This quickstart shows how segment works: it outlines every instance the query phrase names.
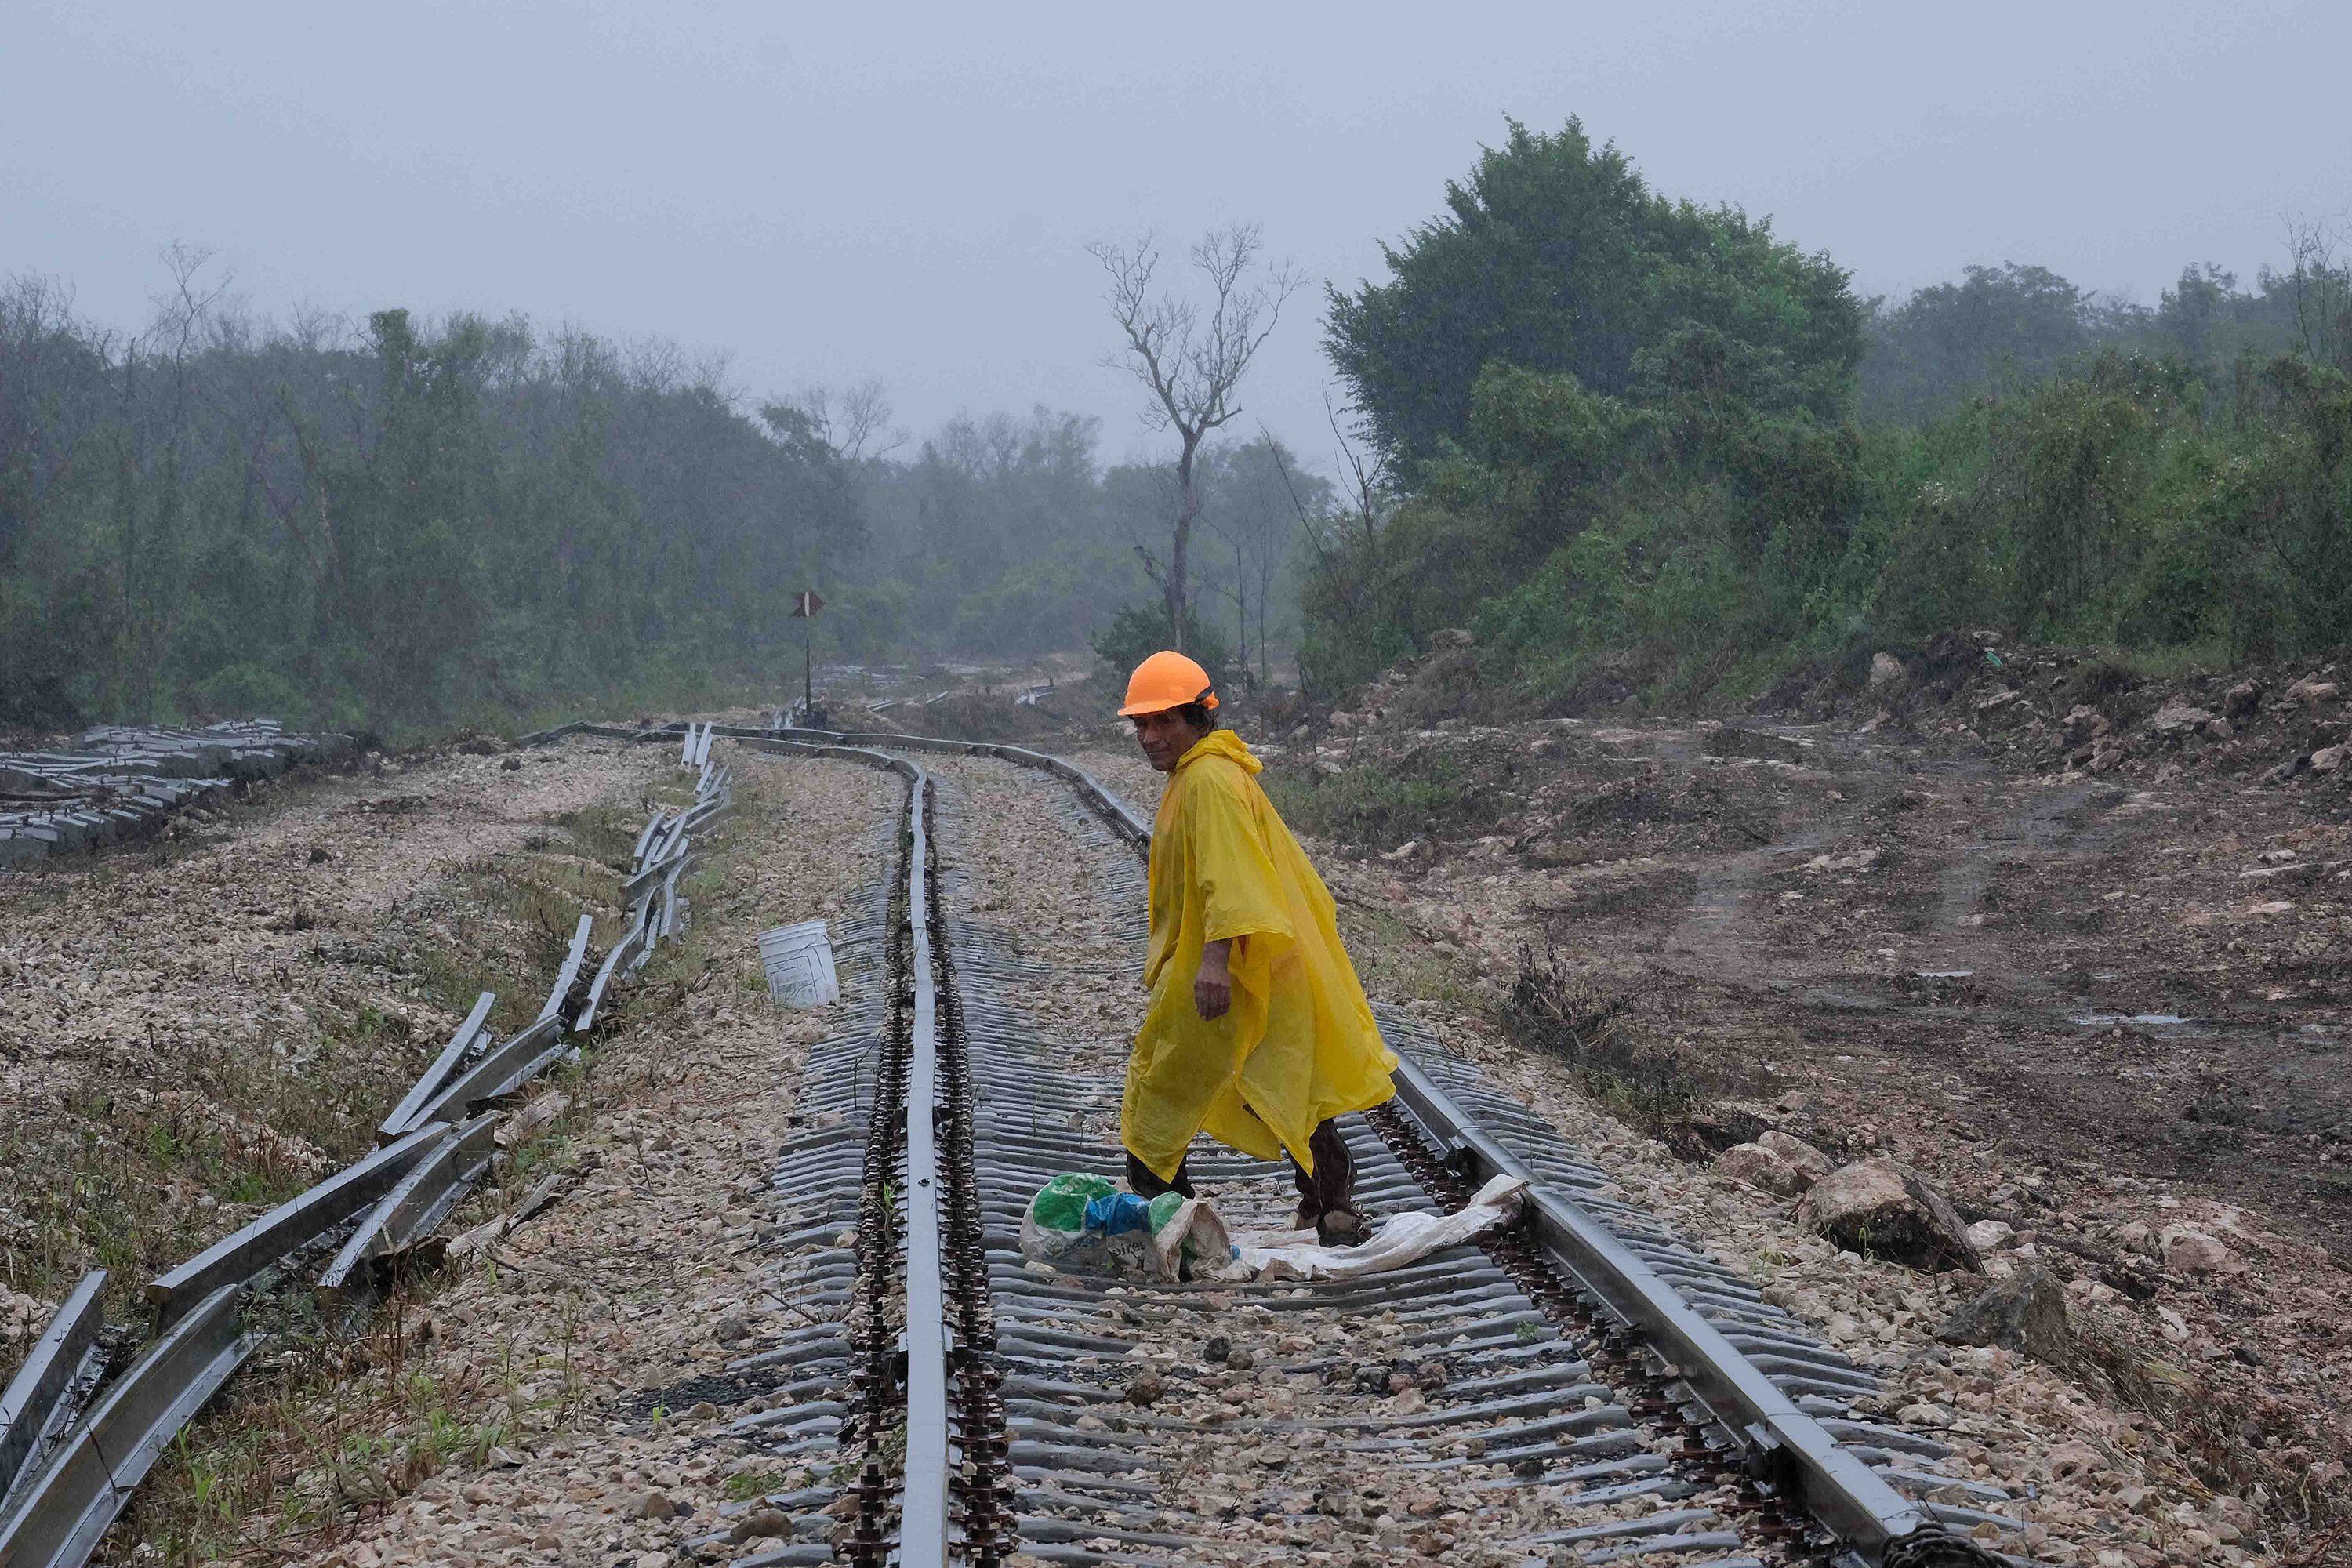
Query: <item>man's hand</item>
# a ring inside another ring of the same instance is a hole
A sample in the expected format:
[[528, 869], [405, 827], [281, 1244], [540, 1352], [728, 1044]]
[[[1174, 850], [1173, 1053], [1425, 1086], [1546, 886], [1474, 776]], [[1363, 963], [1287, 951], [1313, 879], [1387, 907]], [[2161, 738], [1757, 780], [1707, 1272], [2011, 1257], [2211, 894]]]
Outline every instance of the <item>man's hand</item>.
[[1231, 1008], [1232, 986], [1229, 968], [1232, 940], [1226, 939], [1204, 945], [1201, 963], [1193, 984], [1196, 1009], [1202, 1021], [1212, 1021], [1224, 1015]]

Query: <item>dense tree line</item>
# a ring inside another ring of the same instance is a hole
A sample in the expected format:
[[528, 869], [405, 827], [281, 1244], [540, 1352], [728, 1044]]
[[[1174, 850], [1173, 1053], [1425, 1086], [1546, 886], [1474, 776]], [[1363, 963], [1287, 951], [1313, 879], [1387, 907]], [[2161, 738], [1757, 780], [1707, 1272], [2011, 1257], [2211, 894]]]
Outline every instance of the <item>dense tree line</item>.
[[257, 712], [379, 730], [782, 690], [798, 663], [790, 595], [805, 584], [827, 595], [820, 648], [849, 659], [1017, 658], [1093, 647], [1115, 662], [1168, 641], [1171, 531], [1189, 533], [1183, 641], [1227, 675], [1273, 676], [1295, 646], [1302, 676], [1328, 696], [1454, 625], [1477, 630], [1494, 690], [1544, 703], [1601, 689], [1667, 697], [1755, 691], [1792, 667], [1959, 625], [2221, 658], [2323, 648], [2352, 638], [2352, 278], [2325, 232], [2306, 231], [2247, 288], [2214, 266], [2190, 267], [2152, 308], [2097, 295], [2036, 266], [1980, 267], [1895, 304], [1858, 298], [1844, 269], [1734, 208], [1669, 199], [1573, 121], [1554, 133], [1517, 126], [1444, 194], [1444, 210], [1387, 250], [1387, 277], [1327, 298], [1325, 346], [1346, 394], [1338, 483], [1310, 475], [1269, 438], [1202, 440], [1191, 465], [1104, 465], [1096, 420], [1047, 409], [958, 417], [918, 443], [893, 437], [878, 388], [753, 405], [675, 351], [474, 317], [260, 323], [222, 305], [197, 258], [177, 253], [155, 318], [136, 336], [100, 330], [35, 279], [0, 288], [0, 725]]
[[2218, 268], [2194, 268], [2151, 310], [2095, 299], [2040, 268], [1979, 268], [1891, 309], [1862, 300], [1829, 258], [1803, 254], [1737, 210], [1668, 202], [1573, 121], [1556, 135], [1513, 130], [1446, 198], [1447, 212], [1389, 251], [1389, 279], [1331, 298], [1328, 348], [1360, 417], [1359, 484], [1318, 521], [1303, 665], [1311, 682], [1332, 693], [1452, 625], [1475, 628], [1493, 676], [1538, 703], [1629, 689], [1664, 697], [1755, 691], [1803, 659], [1863, 658], [1875, 643], [1962, 626], [2226, 658], [2328, 647], [2352, 637], [2352, 279], [2316, 234], [2248, 291]]
[[[173, 289], [137, 337], [106, 331], [76, 316], [58, 287], [23, 279], [0, 290], [0, 724], [56, 729], [90, 719], [266, 712], [356, 730], [507, 721], [534, 712], [780, 690], [798, 663], [790, 595], [806, 584], [824, 592], [823, 651], [853, 658], [1021, 657], [1087, 646], [1126, 605], [1152, 597], [1136, 551], [1164, 529], [1166, 472], [1098, 465], [1094, 421], [1053, 412], [956, 419], [908, 455], [874, 454], [877, 401], [808, 395], [749, 410], [713, 367], [689, 364], [675, 351], [464, 316], [428, 325], [391, 309], [354, 328], [316, 319], [273, 328], [220, 305], [194, 257], [174, 257]], [[1297, 617], [1286, 573], [1297, 510], [1260, 480], [1270, 458], [1263, 443], [1212, 448], [1203, 467], [1208, 550], [1202, 614], [1243, 644], [1286, 637]]]

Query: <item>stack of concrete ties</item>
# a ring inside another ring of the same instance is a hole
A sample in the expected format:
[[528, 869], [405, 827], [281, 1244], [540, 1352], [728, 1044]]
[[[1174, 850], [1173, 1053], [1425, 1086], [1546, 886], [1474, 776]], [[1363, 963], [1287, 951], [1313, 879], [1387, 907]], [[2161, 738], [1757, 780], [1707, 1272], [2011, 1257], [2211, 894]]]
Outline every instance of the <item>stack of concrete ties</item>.
[[99, 726], [85, 731], [74, 751], [0, 752], [0, 866], [17, 864], [57, 851], [99, 847], [152, 831], [172, 812], [246, 782], [272, 777], [299, 762], [326, 759], [349, 749], [347, 737], [289, 734], [274, 721], [242, 721], [199, 728]]

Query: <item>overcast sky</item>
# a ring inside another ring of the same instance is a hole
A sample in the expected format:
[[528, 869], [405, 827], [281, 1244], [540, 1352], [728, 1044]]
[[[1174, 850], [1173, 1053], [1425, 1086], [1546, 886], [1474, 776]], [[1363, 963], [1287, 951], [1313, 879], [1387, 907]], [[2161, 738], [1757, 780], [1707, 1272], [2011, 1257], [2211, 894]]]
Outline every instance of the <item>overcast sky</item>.
[[[1899, 293], [1977, 262], [2030, 261], [2151, 303], [2185, 261], [2216, 260], [2246, 275], [2282, 254], [2284, 223], [2352, 211], [2352, 134], [2341, 100], [2352, 14], [2345, 0], [2226, 4], [1609, 4], [1106, 6], [722, 4], [163, 5], [11, 0], [0, 40], [0, 271], [45, 273], [72, 285], [86, 315], [135, 326], [173, 239], [212, 247], [255, 309], [472, 308], [729, 353], [733, 384], [753, 395], [877, 376], [918, 435], [959, 412], [1051, 405], [1100, 415], [1107, 459], [1153, 452], [1132, 385], [1100, 363], [1112, 340], [1086, 242], [1155, 226], [1181, 241], [1225, 218], [1260, 219], [1271, 251], [1344, 287], [1380, 270], [1379, 244], [1427, 217], [1508, 115], [1548, 130], [1572, 115], [1628, 151], [1658, 190], [1771, 216], [1781, 236], [1835, 256], [1864, 291]], [[1244, 404], [1311, 459], [1324, 459], [1319, 298], [1301, 298], [1278, 330]]]

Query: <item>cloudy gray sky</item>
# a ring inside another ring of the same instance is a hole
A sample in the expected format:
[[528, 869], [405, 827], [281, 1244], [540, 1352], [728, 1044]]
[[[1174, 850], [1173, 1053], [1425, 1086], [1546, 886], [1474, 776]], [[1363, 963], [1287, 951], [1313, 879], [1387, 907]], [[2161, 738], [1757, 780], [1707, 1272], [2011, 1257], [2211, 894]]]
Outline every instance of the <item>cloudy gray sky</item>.
[[[1099, 363], [1110, 338], [1086, 242], [1154, 226], [1181, 238], [1227, 217], [1261, 219], [1272, 251], [1344, 286], [1379, 269], [1379, 243], [1425, 218], [1508, 114], [1547, 129], [1573, 114], [1627, 150], [1660, 190], [1771, 215], [1781, 235], [1834, 255], [1869, 292], [1899, 292], [1977, 261], [2029, 260], [2151, 303], [2185, 261], [2214, 259], [2246, 275], [2282, 252], [2284, 222], [2352, 211], [2352, 147], [2340, 97], [2352, 11], [2342, 0], [2169, 4], [1609, 4], [1107, 6], [713, 4], [165, 5], [12, 0], [0, 46], [0, 269], [60, 278], [91, 317], [135, 325], [173, 238], [215, 248], [252, 307], [509, 310], [730, 353], [733, 382], [751, 395], [878, 376], [918, 433], [956, 413], [1048, 404], [1102, 415], [1107, 458], [1151, 451], [1130, 385]], [[1311, 458], [1323, 455], [1318, 301], [1306, 299], [1280, 328], [1245, 404]]]

